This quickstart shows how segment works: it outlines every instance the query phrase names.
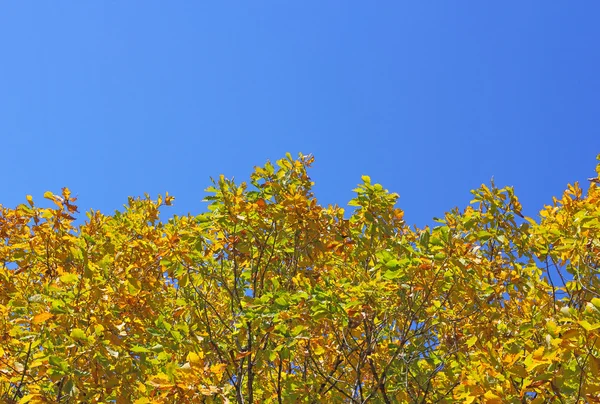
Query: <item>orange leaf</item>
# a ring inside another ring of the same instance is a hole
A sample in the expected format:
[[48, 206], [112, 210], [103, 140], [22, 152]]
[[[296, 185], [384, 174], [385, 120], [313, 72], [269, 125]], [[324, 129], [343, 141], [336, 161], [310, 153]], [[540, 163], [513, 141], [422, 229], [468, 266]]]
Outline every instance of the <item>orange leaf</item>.
[[43, 323], [54, 316], [52, 314], [48, 312], [43, 312], [45, 313], [41, 313], [33, 317], [33, 321], [32, 319], [33, 324], [38, 324]]
[[242, 359], [243, 358], [252, 354], [252, 351], [244, 351], [246, 352], [241, 352], [236, 356], [236, 360]]

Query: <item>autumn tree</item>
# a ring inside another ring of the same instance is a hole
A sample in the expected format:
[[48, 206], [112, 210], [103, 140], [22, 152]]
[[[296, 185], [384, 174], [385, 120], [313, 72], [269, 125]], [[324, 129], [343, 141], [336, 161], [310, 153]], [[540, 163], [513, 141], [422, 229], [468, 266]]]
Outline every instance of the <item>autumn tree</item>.
[[398, 197], [364, 175], [346, 212], [341, 206], [321, 206], [315, 198], [307, 171], [313, 160], [311, 156], [289, 156], [254, 170], [249, 185], [221, 177], [208, 188], [208, 212], [160, 220], [161, 209], [173, 203], [173, 196], [130, 198], [125, 209], [110, 216], [91, 209], [82, 224], [76, 224], [75, 199], [65, 187], [60, 195], [45, 193], [53, 207], [38, 207], [30, 196], [16, 208], [0, 208], [0, 398], [10, 403], [95, 403], [99, 402], [138, 403], [234, 402], [238, 403], [343, 402], [421, 403], [438, 402], [495, 403], [600, 402], [600, 187], [600, 164], [586, 194], [577, 184], [569, 185], [563, 196], [541, 210], [538, 218], [524, 217], [512, 188], [481, 185], [465, 210], [454, 209], [423, 230], [408, 226], [396, 205]]

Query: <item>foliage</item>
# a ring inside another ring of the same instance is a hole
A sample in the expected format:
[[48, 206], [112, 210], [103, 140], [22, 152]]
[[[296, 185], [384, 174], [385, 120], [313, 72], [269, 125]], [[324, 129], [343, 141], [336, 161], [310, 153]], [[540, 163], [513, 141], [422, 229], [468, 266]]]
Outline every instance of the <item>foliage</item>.
[[0, 396], [5, 402], [32, 403], [50, 402], [187, 403], [198, 402], [279, 403], [302, 402], [453, 402], [522, 403], [600, 401], [600, 188], [593, 181], [585, 196], [577, 184], [569, 186], [563, 197], [541, 211], [539, 221], [521, 216], [521, 206], [511, 187], [480, 186], [468, 208], [447, 213], [434, 228], [417, 229], [406, 226], [395, 195], [363, 176], [348, 214], [339, 206], [320, 206], [311, 191], [312, 183], [306, 172], [313, 157], [300, 155], [297, 160], [290, 156], [254, 169], [249, 185], [220, 177], [209, 189], [209, 212], [159, 221], [159, 209], [173, 202], [173, 196], [130, 199], [126, 209], [111, 216], [91, 210], [82, 225], [74, 225], [76, 206], [69, 190], [43, 195], [55, 204], [50, 208], [38, 207], [30, 196], [14, 210], [0, 206]]

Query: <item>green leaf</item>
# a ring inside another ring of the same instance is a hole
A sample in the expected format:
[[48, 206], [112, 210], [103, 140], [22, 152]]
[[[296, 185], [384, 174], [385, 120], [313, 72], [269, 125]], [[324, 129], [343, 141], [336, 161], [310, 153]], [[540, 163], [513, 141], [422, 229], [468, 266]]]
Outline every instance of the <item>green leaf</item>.
[[419, 243], [423, 248], [427, 248], [429, 244], [430, 236], [430, 235], [429, 231], [424, 231], [421, 235], [419, 239]]
[[189, 277], [187, 273], [186, 273], [178, 279], [178, 286], [182, 288], [184, 288], [188, 285], [189, 281]]
[[87, 341], [87, 337], [83, 329], [75, 328], [71, 331], [70, 336], [70, 337], [74, 339], [74, 340], [83, 341]]
[[398, 268], [400, 264], [398, 260], [394, 259], [391, 260], [386, 262], [385, 265], [388, 268], [393, 269]]
[[578, 324], [582, 326], [586, 331], [591, 331], [600, 328], [600, 323], [590, 324], [588, 321], [584, 320], [580, 320], [582, 321], [578, 321]]
[[65, 308], [65, 304], [61, 301], [57, 300], [52, 300], [51, 303], [51, 307], [50, 312], [53, 314], [65, 314], [69, 311]]
[[60, 281], [65, 284], [69, 284], [74, 283], [79, 279], [78, 275], [73, 273], [69, 273], [65, 274], [60, 277]]
[[151, 352], [151, 350], [139, 345], [135, 345], [129, 350], [135, 353], [146, 353]]
[[141, 286], [141, 285], [138, 279], [130, 278], [127, 282], [127, 286], [128, 292], [132, 295], [136, 295], [140, 292]]
[[388, 270], [381, 276], [384, 278], [389, 280], [393, 280], [401, 278], [403, 276], [402, 271], [398, 271]]
[[435, 254], [434, 258], [436, 261], [440, 261], [445, 259], [446, 257], [447, 256], [443, 253], [441, 252], [436, 254]]
[[69, 379], [65, 384], [63, 388], [64, 394], [69, 395], [72, 393], [74, 385], [74, 383], [72, 379]]
[[302, 333], [306, 328], [306, 327], [302, 325], [298, 325], [292, 329], [292, 335], [295, 336], [296, 336]]
[[277, 298], [276, 297], [275, 302], [277, 305], [285, 307], [289, 305], [289, 302], [286, 296], [281, 296]]
[[49, 361], [50, 365], [57, 367], [60, 367], [60, 365], [62, 361], [62, 359], [56, 356], [52, 356], [52, 354], [49, 358]]
[[49, 357], [49, 361], [50, 365], [60, 370], [64, 373], [68, 371], [69, 367], [67, 363], [61, 358], [56, 356], [51, 356]]
[[488, 232], [489, 231], [482, 230], [477, 233], [477, 237], [483, 241], [485, 241], [492, 237], [492, 233]]

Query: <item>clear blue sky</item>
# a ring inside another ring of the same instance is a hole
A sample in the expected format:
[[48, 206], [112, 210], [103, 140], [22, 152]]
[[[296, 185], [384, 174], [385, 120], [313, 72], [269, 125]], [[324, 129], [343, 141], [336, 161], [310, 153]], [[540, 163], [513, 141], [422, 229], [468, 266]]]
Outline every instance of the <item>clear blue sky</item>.
[[408, 223], [423, 225], [455, 206], [464, 207], [471, 198], [469, 191], [494, 177], [497, 185], [513, 185], [524, 204], [524, 213], [533, 215], [569, 182], [581, 181], [587, 189], [586, 178], [593, 175], [600, 144], [600, 1], [461, 2], [255, 1], [251, 2], [131, 1], [12, 1], [0, 5], [0, 147], [2, 158], [0, 203], [11, 207], [24, 202], [26, 193], [41, 202], [44, 191], [68, 186], [79, 197], [81, 213], [92, 207], [108, 213], [121, 208], [128, 196], [169, 192], [177, 197], [175, 207], [164, 214], [198, 213], [206, 209], [201, 201], [211, 175], [247, 178], [253, 167], [284, 156], [285, 152], [313, 153], [317, 159], [312, 174], [320, 202], [346, 204], [363, 173], [399, 195]]

